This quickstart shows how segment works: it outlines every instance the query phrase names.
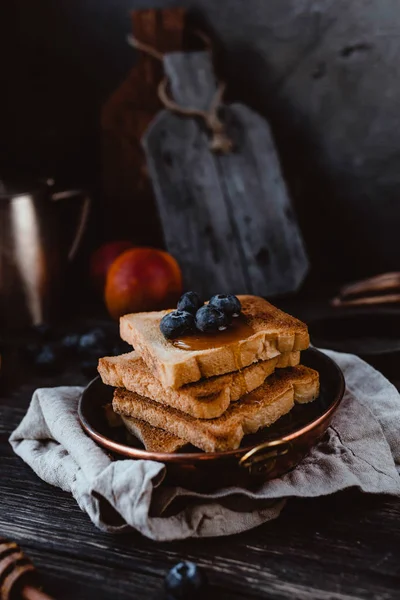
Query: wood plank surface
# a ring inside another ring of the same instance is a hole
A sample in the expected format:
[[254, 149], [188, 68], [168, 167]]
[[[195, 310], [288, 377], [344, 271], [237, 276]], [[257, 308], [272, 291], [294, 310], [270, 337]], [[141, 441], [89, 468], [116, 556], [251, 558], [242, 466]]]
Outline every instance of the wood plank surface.
[[11, 390], [0, 392], [0, 534], [18, 542], [34, 561], [42, 575], [45, 589], [59, 599], [127, 600], [133, 598], [154, 600], [163, 597], [163, 580], [168, 569], [181, 559], [193, 560], [205, 569], [211, 583], [211, 591], [207, 596], [224, 600], [250, 598], [294, 598], [304, 600], [394, 599], [399, 597], [400, 581], [400, 501], [394, 498], [362, 495], [355, 490], [325, 498], [289, 501], [280, 518], [251, 531], [228, 538], [203, 539], [161, 543], [151, 541], [134, 532], [122, 535], [110, 535], [97, 530], [70, 495], [44, 483], [13, 453], [8, 441], [9, 434], [22, 418], [34, 389], [40, 385], [83, 384], [87, 379], [72, 365], [66, 372], [56, 378], [42, 378], [21, 370], [18, 383], [13, 383]]

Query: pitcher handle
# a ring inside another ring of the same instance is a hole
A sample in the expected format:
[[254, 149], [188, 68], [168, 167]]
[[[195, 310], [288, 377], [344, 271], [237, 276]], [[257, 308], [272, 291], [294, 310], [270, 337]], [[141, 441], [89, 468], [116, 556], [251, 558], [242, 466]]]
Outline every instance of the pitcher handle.
[[[84, 195], [80, 215], [80, 216], [74, 238], [73, 239], [68, 254], [68, 261], [71, 262], [74, 258], [80, 246], [87, 224], [90, 212], [91, 204], [91, 197]], [[58, 201], [68, 199], [83, 193], [81, 190], [69, 190], [51, 194], [52, 201]]]

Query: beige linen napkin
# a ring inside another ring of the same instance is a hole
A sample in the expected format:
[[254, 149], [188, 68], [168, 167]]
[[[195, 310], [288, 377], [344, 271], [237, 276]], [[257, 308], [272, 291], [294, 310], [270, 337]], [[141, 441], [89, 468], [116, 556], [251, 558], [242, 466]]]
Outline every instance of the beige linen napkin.
[[164, 464], [142, 460], [113, 460], [84, 433], [78, 421], [77, 408], [82, 389], [78, 387], [39, 389], [35, 392], [26, 415], [9, 439], [13, 449], [44, 481], [71, 493], [96, 526], [110, 532], [123, 531], [132, 527], [151, 539], [162, 540], [228, 535], [247, 530], [279, 516], [287, 498], [322, 496], [353, 487], [367, 493], [400, 494], [400, 480], [396, 466], [400, 464], [400, 396], [395, 387], [373, 368], [353, 355], [324, 351], [342, 368], [346, 381], [346, 392], [340, 408], [325, 436], [295, 470], [252, 491], [237, 487], [222, 488], [213, 493], [201, 494], [180, 488], [172, 488], [162, 484], [165, 473]]

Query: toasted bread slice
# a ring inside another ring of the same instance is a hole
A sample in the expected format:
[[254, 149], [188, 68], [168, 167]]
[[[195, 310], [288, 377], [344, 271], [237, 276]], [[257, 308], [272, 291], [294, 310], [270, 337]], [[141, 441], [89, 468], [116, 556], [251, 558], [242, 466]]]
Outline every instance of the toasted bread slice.
[[239, 371], [202, 380], [198, 382], [186, 385], [176, 390], [170, 388], [164, 389], [161, 384], [153, 375], [136, 351], [119, 356], [100, 358], [98, 368], [103, 383], [116, 387], [123, 387], [130, 391], [180, 410], [194, 417], [204, 419], [211, 419], [220, 416], [228, 407], [231, 401], [235, 401], [244, 395], [260, 386], [276, 367], [281, 368], [298, 365], [300, 357], [300, 352], [284, 353], [272, 359], [256, 363]]
[[309, 346], [309, 337], [307, 327], [304, 323], [281, 311], [259, 296], [239, 296], [242, 306], [242, 313], [244, 320], [255, 332], [244, 339], [240, 339], [228, 344], [201, 350], [188, 350], [177, 347], [170, 341], [165, 339], [159, 328], [162, 317], [170, 311], [129, 314], [120, 318], [120, 332], [122, 339], [131, 344], [143, 359], [153, 374], [161, 383], [164, 388], [171, 387], [176, 389], [188, 383], [238, 370], [258, 361], [268, 360], [277, 356], [281, 353], [304, 350]]
[[115, 413], [112, 407], [112, 403], [109, 403], [104, 406], [105, 416], [109, 426], [113, 428], [125, 426], [129, 434], [140, 440], [148, 451], [172, 453], [177, 451], [189, 443], [159, 428], [153, 427], [144, 421]]
[[130, 433], [142, 442], [146, 450], [150, 451], [168, 453], [176, 452], [188, 444], [187, 442], [168, 432], [162, 429], [151, 426], [147, 422], [131, 417], [120, 415], [125, 426]]
[[290, 411], [296, 398], [300, 397], [301, 402], [310, 401], [316, 398], [319, 392], [319, 377], [317, 372], [307, 367], [301, 365], [277, 371], [266, 380], [264, 384], [242, 398], [239, 402], [233, 403], [220, 417], [207, 421], [196, 419], [182, 412], [163, 405], [121, 388], [117, 388], [114, 393], [113, 408], [118, 414], [135, 417], [145, 421], [155, 427], [159, 427], [207, 452], [223, 451], [238, 448], [244, 435], [255, 432], [259, 429], [269, 426], [282, 416]]

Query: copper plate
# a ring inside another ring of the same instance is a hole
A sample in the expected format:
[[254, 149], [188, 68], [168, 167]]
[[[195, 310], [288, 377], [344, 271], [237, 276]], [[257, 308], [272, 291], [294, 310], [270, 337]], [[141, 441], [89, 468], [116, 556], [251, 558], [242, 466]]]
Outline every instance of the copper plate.
[[112, 401], [113, 388], [104, 385], [99, 377], [93, 380], [84, 391], [79, 404], [79, 415], [80, 421], [87, 434], [102, 446], [113, 453], [133, 459], [155, 460], [166, 464], [168, 482], [203, 491], [226, 485], [256, 485], [263, 481], [280, 476], [294, 468], [325, 433], [343, 397], [345, 387], [343, 375], [338, 366], [327, 356], [315, 349], [309, 349], [302, 353], [300, 362], [319, 371], [321, 387], [319, 398], [310, 404], [296, 405], [293, 410], [270, 427], [245, 437], [240, 448], [232, 451], [212, 453], [205, 453], [194, 448], [177, 453], [165, 453], [147, 452], [139, 442], [137, 446], [126, 445], [126, 430], [122, 427], [111, 428], [105, 418], [103, 406]]

